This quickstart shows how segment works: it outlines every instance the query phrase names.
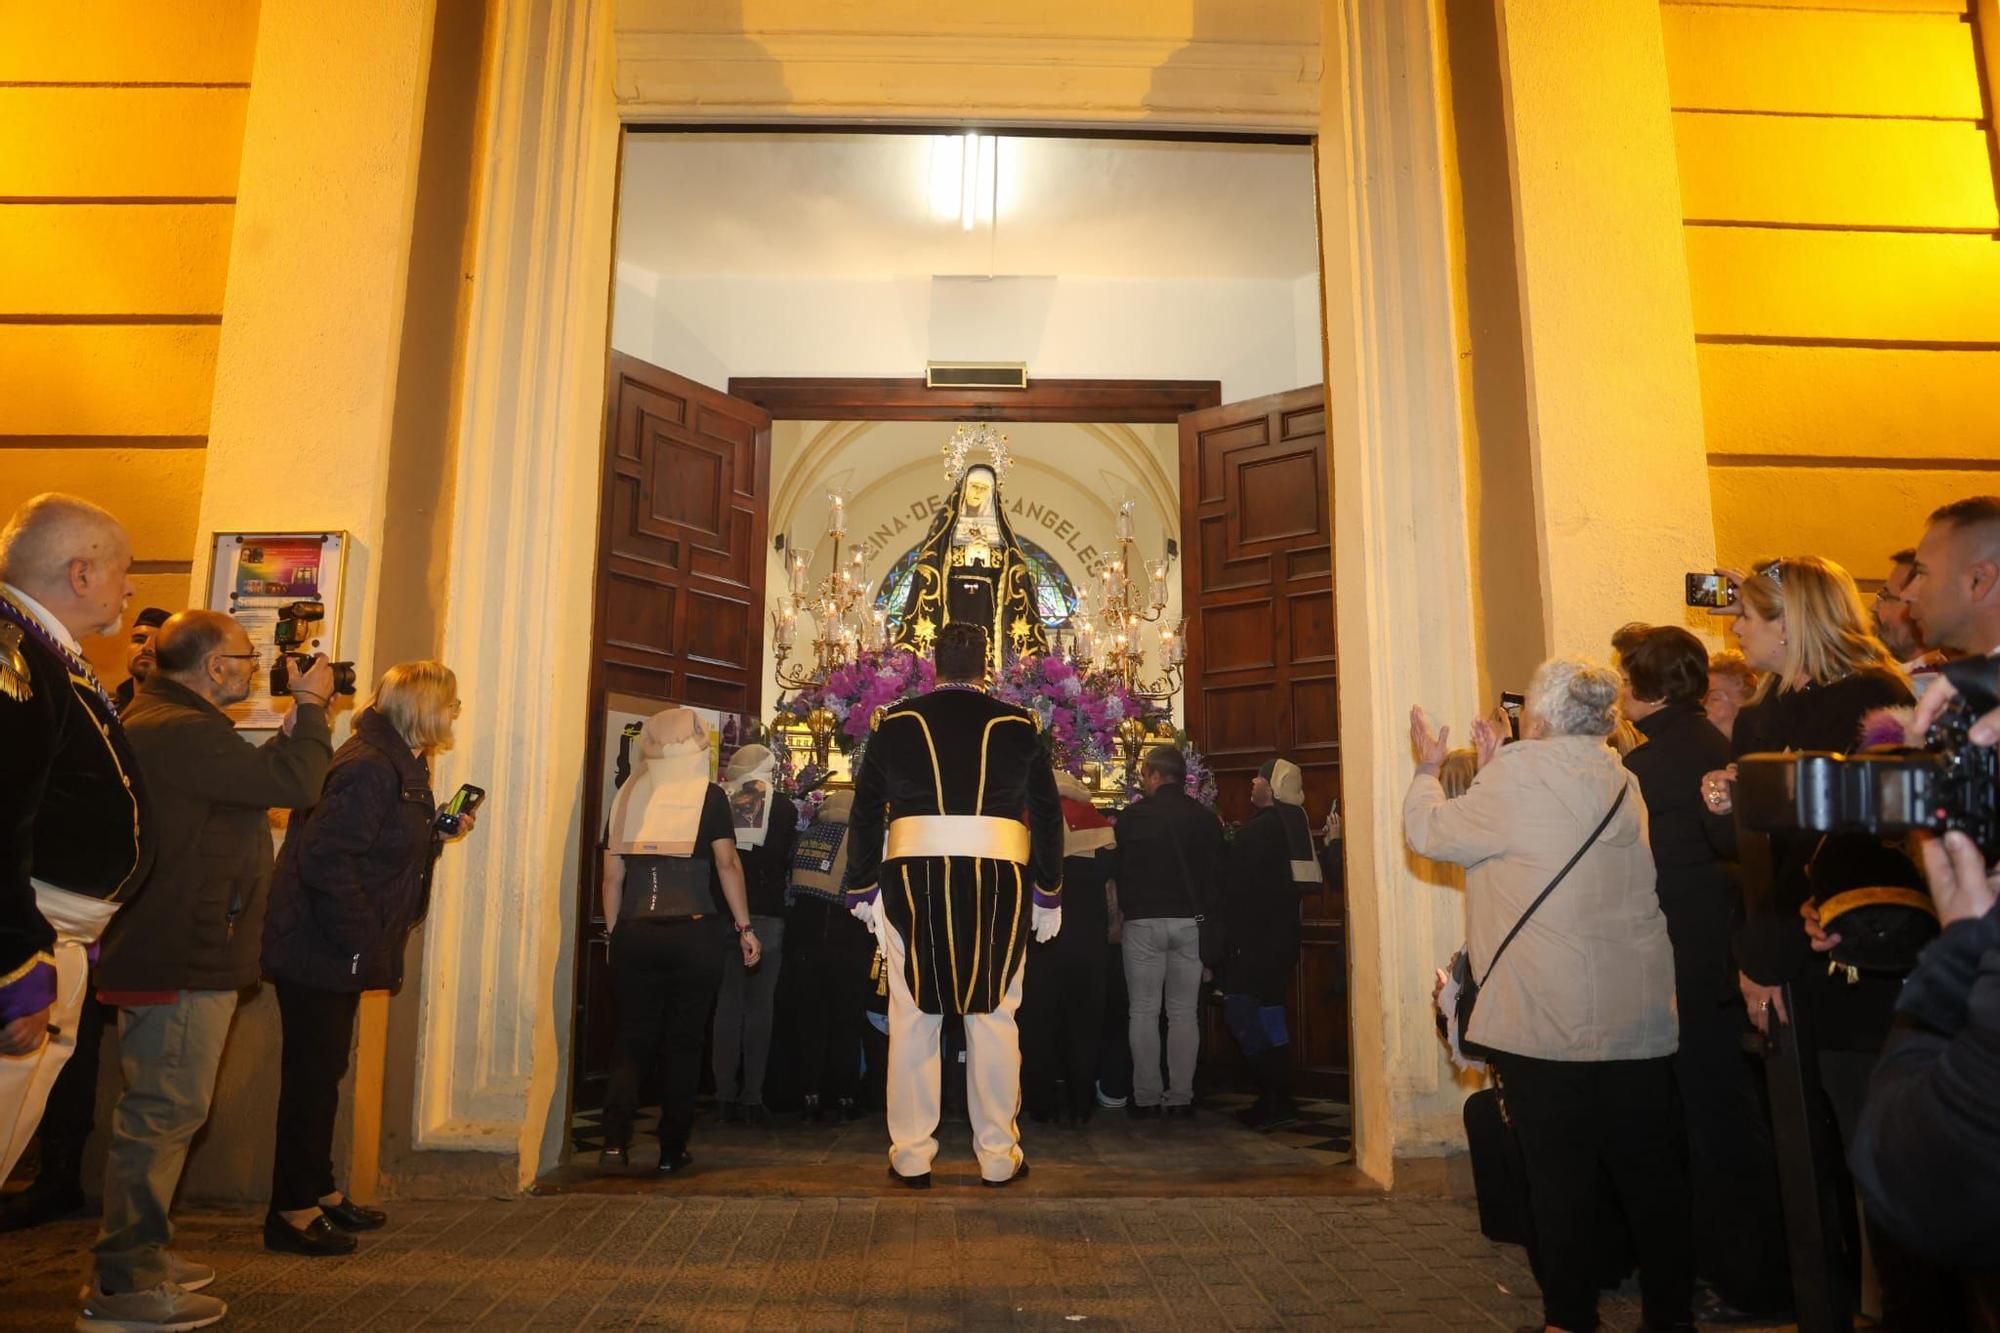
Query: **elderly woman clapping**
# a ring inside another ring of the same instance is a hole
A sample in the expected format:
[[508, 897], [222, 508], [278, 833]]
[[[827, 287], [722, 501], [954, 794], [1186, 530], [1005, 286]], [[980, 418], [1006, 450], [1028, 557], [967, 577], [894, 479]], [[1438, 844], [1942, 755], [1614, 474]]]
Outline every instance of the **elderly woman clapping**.
[[1677, 1040], [1672, 953], [1657, 895], [1643, 798], [1606, 739], [1618, 722], [1619, 675], [1582, 659], [1555, 659], [1538, 668], [1529, 688], [1521, 742], [1501, 747], [1489, 726], [1474, 728], [1484, 763], [1466, 795], [1448, 801], [1436, 775], [1447, 754], [1445, 733], [1433, 733], [1421, 709], [1413, 710], [1411, 730], [1419, 764], [1404, 805], [1405, 839], [1418, 855], [1465, 866], [1470, 974], [1482, 983], [1466, 1037], [1488, 1050], [1506, 1114], [1525, 1154], [1546, 1323], [1560, 1329], [1596, 1328], [1597, 1192], [1602, 1179], [1615, 1190], [1638, 1244], [1646, 1326], [1666, 1328], [1688, 1324], [1693, 1268], [1681, 1121], [1671, 1063]]

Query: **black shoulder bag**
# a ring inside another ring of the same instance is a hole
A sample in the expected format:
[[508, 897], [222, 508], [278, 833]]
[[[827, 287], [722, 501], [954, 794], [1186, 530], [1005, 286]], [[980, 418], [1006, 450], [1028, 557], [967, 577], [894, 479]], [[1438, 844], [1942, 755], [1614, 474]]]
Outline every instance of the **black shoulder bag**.
[[1467, 1035], [1475, 1004], [1481, 988], [1491, 976], [1501, 957], [1532, 916], [1602, 835], [1621, 807], [1630, 786], [1622, 789], [1601, 822], [1577, 851], [1521, 915], [1496, 949], [1483, 975], [1476, 980], [1472, 977], [1468, 948], [1460, 948], [1449, 964], [1450, 979], [1458, 986], [1453, 1016], [1456, 1024], [1459, 1051], [1472, 1059], [1487, 1060], [1494, 1053], [1492, 1049], [1472, 1042]]

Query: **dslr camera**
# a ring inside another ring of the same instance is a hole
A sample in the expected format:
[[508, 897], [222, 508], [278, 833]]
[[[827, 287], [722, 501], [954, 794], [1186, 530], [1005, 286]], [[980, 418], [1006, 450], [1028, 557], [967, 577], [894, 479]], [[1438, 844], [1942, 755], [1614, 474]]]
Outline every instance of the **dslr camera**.
[[[273, 636], [277, 649], [270, 671], [270, 692], [274, 697], [291, 695], [291, 676], [293, 672], [303, 673], [310, 669], [314, 653], [299, 650], [310, 645], [315, 639], [309, 627], [325, 619], [324, 603], [316, 601], [297, 601], [280, 608]], [[335, 693], [352, 696], [356, 693], [356, 676], [353, 662], [331, 662]]]
[[1980, 846], [1989, 864], [2000, 863], [2000, 750], [1971, 744], [1967, 732], [1977, 717], [2000, 706], [2000, 658], [1982, 657], [1948, 663], [1941, 669], [1958, 695], [1927, 731], [1922, 746], [1879, 750], [1852, 756], [1824, 752], [1748, 755], [1739, 760], [1734, 803], [1746, 826], [1762, 831], [1798, 831], [1896, 836], [1912, 832], [1961, 831]]

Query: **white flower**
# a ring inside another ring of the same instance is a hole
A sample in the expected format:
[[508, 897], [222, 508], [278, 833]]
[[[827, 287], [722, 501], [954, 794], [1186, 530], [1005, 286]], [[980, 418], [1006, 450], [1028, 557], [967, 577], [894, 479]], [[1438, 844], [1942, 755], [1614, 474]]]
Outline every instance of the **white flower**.
[[1064, 696], [1073, 699], [1079, 697], [1082, 693], [1082, 681], [1076, 677], [1072, 676], [1057, 683], [1057, 691]]
[[1105, 716], [1108, 722], [1113, 723], [1121, 721], [1124, 716], [1124, 705], [1122, 699], [1116, 695], [1110, 695], [1105, 700]]

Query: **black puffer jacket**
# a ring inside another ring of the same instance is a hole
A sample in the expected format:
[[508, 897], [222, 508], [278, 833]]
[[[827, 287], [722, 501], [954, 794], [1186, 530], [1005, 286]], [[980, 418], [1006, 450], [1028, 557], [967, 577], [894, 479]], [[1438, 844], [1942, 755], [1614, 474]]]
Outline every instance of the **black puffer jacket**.
[[293, 816], [279, 861], [264, 934], [263, 966], [268, 977], [335, 991], [359, 991], [400, 986], [405, 939], [427, 910], [432, 866], [440, 843], [434, 831], [435, 807], [427, 767], [384, 716], [370, 708], [358, 714], [352, 735], [335, 756], [319, 804]]

